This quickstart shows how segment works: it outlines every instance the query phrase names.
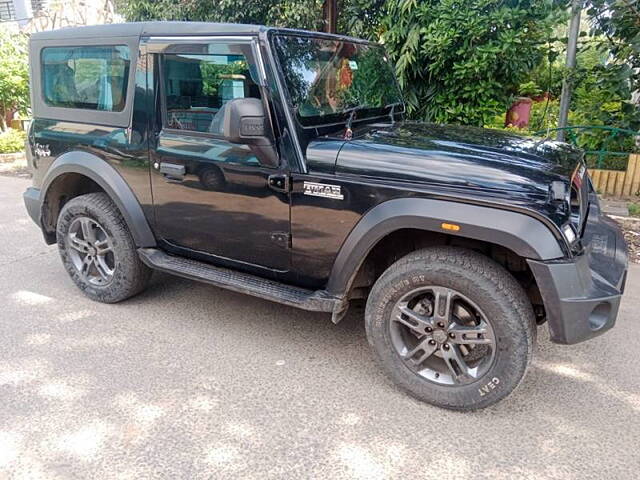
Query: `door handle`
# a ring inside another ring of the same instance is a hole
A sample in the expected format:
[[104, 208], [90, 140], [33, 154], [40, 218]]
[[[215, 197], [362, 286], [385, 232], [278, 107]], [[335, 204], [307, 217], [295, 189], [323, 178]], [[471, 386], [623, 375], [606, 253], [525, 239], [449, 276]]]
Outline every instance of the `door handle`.
[[273, 174], [268, 177], [268, 184], [270, 188], [276, 191], [285, 193], [289, 193], [290, 187], [289, 176], [285, 174]]
[[167, 163], [162, 162], [160, 165], [160, 173], [164, 175], [166, 178], [174, 180], [183, 180], [186, 172], [185, 166], [183, 165]]

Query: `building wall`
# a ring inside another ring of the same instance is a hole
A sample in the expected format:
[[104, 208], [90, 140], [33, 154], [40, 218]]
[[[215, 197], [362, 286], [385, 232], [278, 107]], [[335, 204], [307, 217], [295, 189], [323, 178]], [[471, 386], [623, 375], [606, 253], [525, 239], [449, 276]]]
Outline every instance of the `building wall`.
[[66, 27], [123, 22], [123, 19], [115, 13], [115, 0], [0, 0], [0, 21], [4, 25], [1, 27], [18, 28], [28, 33], [56, 29]]

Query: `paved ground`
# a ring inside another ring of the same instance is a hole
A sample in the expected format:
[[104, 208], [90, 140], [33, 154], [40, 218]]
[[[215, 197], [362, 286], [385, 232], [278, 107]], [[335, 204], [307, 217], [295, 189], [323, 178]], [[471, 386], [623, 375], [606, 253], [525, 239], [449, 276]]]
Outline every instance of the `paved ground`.
[[625, 217], [629, 216], [628, 201], [612, 198], [602, 198], [601, 201], [601, 205], [602, 211], [609, 215]]
[[159, 274], [147, 292], [121, 305], [109, 306], [90, 302], [76, 290], [64, 272], [54, 248], [46, 247], [23, 209], [21, 195], [28, 181], [0, 176], [0, 478], [319, 478], [516, 478], [637, 478], [640, 465], [640, 370], [637, 365], [640, 342], [640, 267], [633, 265], [618, 326], [605, 336], [581, 345], [566, 347], [550, 344], [545, 329], [541, 334], [535, 362], [521, 388], [498, 406], [472, 414], [451, 413], [419, 403], [397, 391], [372, 363], [360, 314], [352, 314], [336, 327], [324, 315], [305, 312]]

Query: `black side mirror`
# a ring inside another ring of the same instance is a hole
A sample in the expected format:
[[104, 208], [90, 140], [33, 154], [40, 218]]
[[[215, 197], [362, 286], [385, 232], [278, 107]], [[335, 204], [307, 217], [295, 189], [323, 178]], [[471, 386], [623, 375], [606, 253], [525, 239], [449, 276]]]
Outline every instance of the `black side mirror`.
[[227, 141], [234, 143], [259, 146], [272, 146], [271, 134], [265, 114], [263, 104], [261, 100], [254, 98], [239, 98], [228, 101], [223, 107], [222, 130], [223, 135]]

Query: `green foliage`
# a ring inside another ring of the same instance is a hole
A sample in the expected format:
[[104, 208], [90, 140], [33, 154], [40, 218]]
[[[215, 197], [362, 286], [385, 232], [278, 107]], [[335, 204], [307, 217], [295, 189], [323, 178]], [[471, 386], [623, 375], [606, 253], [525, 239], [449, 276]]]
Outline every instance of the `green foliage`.
[[587, 12], [591, 20], [593, 32], [607, 39], [607, 46], [603, 45], [614, 60], [608, 63], [609, 70], [616, 70], [616, 75], [627, 78], [632, 91], [638, 90], [640, 86], [640, 6], [637, 1], [627, 0], [591, 0], [588, 4]]
[[589, 125], [607, 125], [625, 129], [640, 130], [640, 113], [637, 105], [632, 104], [633, 85], [627, 68], [621, 68], [614, 62], [609, 62], [607, 43], [602, 39], [592, 44], [579, 54], [579, 64], [574, 81], [574, 91], [571, 107], [576, 116], [576, 121]]
[[562, 84], [566, 69], [564, 65], [566, 55], [564, 51], [565, 45], [560, 43], [550, 45], [545, 48], [546, 53], [539, 64], [528, 73], [529, 81], [535, 84], [542, 92], [547, 93], [553, 98], [559, 98], [562, 90]]
[[117, 4], [119, 13], [123, 14], [128, 21], [169, 20], [204, 21], [255, 24], [259, 24], [316, 30], [322, 26], [322, 0], [176, 0], [118, 0]]
[[7, 129], [6, 118], [12, 111], [26, 112], [29, 102], [28, 59], [27, 37], [22, 34], [12, 34], [6, 29], [0, 29], [0, 127], [3, 132]]
[[358, 67], [353, 73], [353, 80], [349, 87], [344, 92], [345, 94], [342, 100], [345, 106], [356, 106], [361, 105], [375, 107], [384, 106], [388, 104], [398, 102], [399, 98], [399, 93], [396, 85], [393, 79], [393, 74], [378, 48], [371, 48], [365, 50], [359, 55], [355, 57]]
[[410, 114], [415, 118], [447, 123], [458, 123], [482, 125], [499, 112], [504, 112], [509, 105], [521, 82], [526, 81], [527, 73], [539, 63], [543, 55], [541, 47], [548, 39], [553, 21], [551, 17], [556, 8], [551, 0], [514, 0], [507, 2], [500, 0], [388, 0], [388, 13], [383, 22], [385, 30], [383, 40], [396, 63], [396, 70], [408, 104]]
[[208, 96], [215, 97], [219, 96], [218, 91], [225, 80], [230, 78], [233, 75], [243, 74], [247, 72], [248, 68], [247, 64], [245, 60], [240, 60], [227, 64], [218, 64], [206, 62], [202, 62], [200, 65], [203, 85], [203, 94]]
[[529, 130], [532, 132], [536, 132], [548, 129], [554, 128], [558, 125], [559, 111], [559, 101], [548, 99], [532, 103], [529, 126]]
[[630, 203], [628, 206], [629, 215], [632, 216], [636, 217], [640, 217], [640, 204], [634, 203]]
[[311, 117], [340, 113], [353, 107], [376, 108], [399, 103], [401, 99], [391, 68], [381, 48], [363, 44], [342, 46], [331, 40], [316, 40], [286, 36], [277, 36], [274, 41], [277, 55], [283, 67], [283, 72], [292, 102], [301, 117]]
[[[223, 22], [258, 24], [313, 30], [323, 30], [323, 0], [155, 0], [117, 0], [118, 11], [129, 21], [166, 20], [181, 20]], [[364, 38], [377, 39], [380, 32], [380, 23], [386, 0], [338, 0], [338, 32]]]
[[20, 130], [12, 129], [8, 129], [0, 134], [0, 154], [9, 153], [14, 153], [23, 151], [25, 147], [26, 133]]
[[[592, 27], [590, 39], [580, 49], [574, 81], [574, 92], [572, 97], [570, 125], [598, 125], [609, 126], [636, 131], [640, 130], [640, 111], [637, 101], [633, 101], [633, 92], [640, 88], [640, 10], [635, 2], [615, 0], [596, 0], [588, 2], [586, 10]], [[577, 143], [587, 150], [605, 150], [617, 152], [625, 152], [638, 151], [633, 137], [628, 135], [611, 136], [606, 130], [596, 130], [582, 134]], [[621, 157], [607, 157], [604, 162], [611, 168], [624, 168], [625, 160]]]
[[519, 85], [518, 90], [518, 95], [526, 97], [533, 97], [541, 95], [543, 92], [541, 88], [533, 81], [529, 80], [529, 81], [523, 83]]
[[381, 23], [386, 11], [386, 0], [338, 0], [338, 32], [356, 37], [369, 39], [375, 41], [379, 39], [382, 32], [382, 27]]
[[[568, 122], [569, 126], [610, 126], [628, 130], [638, 130], [640, 126], [640, 110], [630, 102], [632, 95], [630, 79], [611, 63], [609, 42], [604, 36], [594, 35], [580, 42], [577, 57], [577, 66], [572, 75], [573, 89]], [[550, 64], [547, 58], [531, 73], [531, 82], [551, 92], [552, 101], [533, 103], [529, 126], [523, 133], [529, 134], [558, 126], [559, 104], [558, 99], [565, 70], [562, 56], [558, 56]], [[567, 140], [588, 151], [631, 152], [637, 150], [633, 136], [604, 129], [568, 130]], [[623, 170], [626, 166], [625, 156], [589, 154], [586, 159], [590, 165], [619, 170]], [[501, 127], [504, 120], [502, 116], [502, 123], [496, 118], [490, 122], [492, 126]]]
[[524, 129], [520, 129], [515, 127], [505, 127], [505, 113], [501, 113], [493, 117], [486, 122], [484, 126], [490, 128], [504, 129], [526, 135], [531, 135], [537, 132], [557, 127], [559, 112], [559, 101], [550, 99], [533, 102], [531, 106], [530, 118], [528, 127]]

